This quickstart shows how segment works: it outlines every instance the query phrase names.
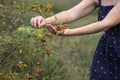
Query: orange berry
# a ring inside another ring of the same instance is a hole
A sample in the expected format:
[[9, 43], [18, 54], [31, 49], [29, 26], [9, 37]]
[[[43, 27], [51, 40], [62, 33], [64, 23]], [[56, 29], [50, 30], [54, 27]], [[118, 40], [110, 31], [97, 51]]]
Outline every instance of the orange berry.
[[68, 25], [66, 24], [62, 25], [57, 25], [56, 28], [57, 31], [61, 31], [68, 28]]
[[46, 33], [46, 37], [47, 36], [49, 37], [53, 35], [50, 33]]
[[37, 67], [35, 70], [37, 73], [40, 73], [44, 71], [42, 69]]
[[25, 77], [29, 80], [32, 80], [32, 75], [28, 75]]
[[50, 5], [46, 5], [45, 9], [46, 7], [46, 11], [50, 12], [51, 10], [51, 6]]
[[67, 23], [66, 25], [65, 23], [63, 26], [63, 29], [67, 29], [68, 27]]
[[15, 0], [11, 3], [14, 5], [18, 4], [17, 3]]
[[31, 7], [32, 10], [34, 10], [37, 6], [38, 5], [32, 4]]
[[35, 63], [38, 65], [42, 64], [38, 61]]
[[56, 29], [57, 31], [61, 31], [62, 30], [62, 26], [58, 25], [57, 24]]
[[50, 55], [51, 51], [52, 50], [48, 49], [46, 50], [48, 57]]
[[13, 45], [13, 42], [10, 42], [7, 44], [12, 45]]
[[49, 8], [47, 8], [46, 11], [49, 12], [52, 10]]
[[18, 11], [22, 14], [25, 13], [24, 9], [20, 9], [20, 11]]
[[21, 44], [19, 41], [18, 46], [22, 46], [22, 42]]
[[38, 11], [39, 15], [43, 15], [42, 11], [39, 9]]

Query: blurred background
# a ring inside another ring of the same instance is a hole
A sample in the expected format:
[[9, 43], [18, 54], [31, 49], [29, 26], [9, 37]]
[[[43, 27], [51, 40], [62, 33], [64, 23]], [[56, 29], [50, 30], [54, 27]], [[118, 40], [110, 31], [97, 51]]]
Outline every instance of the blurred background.
[[[46, 18], [62, 11], [65, 10], [69, 9], [79, 3], [82, 0], [8, 0], [0, 0], [0, 80], [88, 80], [89, 76], [92, 59], [99, 39], [102, 33], [80, 36], [74, 36], [66, 37], [54, 35], [50, 34], [45, 28], [41, 29], [36, 29], [31, 27], [29, 23], [30, 19], [33, 17], [40, 15]], [[68, 24], [68, 28], [73, 28], [80, 27], [87, 24], [97, 21], [97, 11], [99, 10], [95, 10], [94, 12], [82, 19]]]
[[[51, 3], [56, 6], [56, 8], [60, 9], [61, 10], [65, 10], [70, 8], [79, 3], [81, 0], [73, 0], [75, 1], [71, 0], [67, 1], [61, 0], [62, 1], [51, 0], [47, 1], [49, 0], [45, 0], [41, 2], [44, 3], [49, 3], [47, 2]], [[65, 7], [60, 7], [63, 6]]]

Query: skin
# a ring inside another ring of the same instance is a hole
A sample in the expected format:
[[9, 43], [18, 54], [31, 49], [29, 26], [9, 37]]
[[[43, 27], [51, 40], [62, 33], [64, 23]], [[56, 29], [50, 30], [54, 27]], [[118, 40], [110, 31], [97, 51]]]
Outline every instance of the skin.
[[120, 18], [119, 13], [120, 15], [120, 8], [119, 10], [120, 4], [120, 0], [102, 0], [102, 3], [100, 3], [104, 6], [114, 5], [114, 6], [110, 12], [108, 14], [102, 21], [96, 22], [80, 27], [72, 29], [68, 29], [63, 31], [56, 31], [54, 27], [55, 26], [53, 26], [49, 24], [46, 23], [51, 22], [54, 24], [67, 23], [72, 22], [76, 20], [80, 19], [84, 17], [90, 13], [97, 8], [98, 4], [99, 4], [98, 0], [82, 0], [81, 2], [72, 8], [68, 10], [64, 11], [61, 12], [55, 15], [57, 17], [57, 21], [54, 16], [52, 16], [48, 18], [44, 19], [42, 16], [38, 16], [31, 19], [30, 24], [34, 27], [40, 28], [44, 26], [46, 26], [46, 27], [51, 33], [55, 34], [57, 33], [64, 36], [82, 35], [84, 35], [96, 33], [103, 31], [112, 27], [120, 23]]

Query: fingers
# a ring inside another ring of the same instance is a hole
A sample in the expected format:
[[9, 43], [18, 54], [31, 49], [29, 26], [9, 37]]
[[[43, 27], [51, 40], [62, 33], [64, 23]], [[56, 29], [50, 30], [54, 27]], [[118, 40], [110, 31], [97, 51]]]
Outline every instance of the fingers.
[[33, 27], [33, 24], [34, 18], [31, 18], [30, 23]]
[[46, 26], [47, 29], [53, 34], [63, 35], [64, 34], [64, 30], [60, 30], [62, 29], [58, 30], [53, 26], [51, 24], [47, 24], [45, 20], [42, 16], [36, 16], [38, 17], [31, 18], [30, 23], [33, 27], [38, 28], [42, 28], [40, 27]]
[[30, 23], [33, 27], [40, 28], [45, 25], [45, 19], [41, 16], [36, 16], [38, 17], [31, 18]]
[[37, 23], [36, 25], [37, 21], [37, 17], [36, 16], [33, 20], [33, 26], [36, 27], [37, 27]]
[[59, 31], [57, 31], [55, 27], [50, 24], [46, 24], [46, 28], [53, 34], [63, 35], [64, 31], [63, 30]]
[[58, 31], [54, 28], [55, 27], [50, 24], [46, 24], [46, 28], [53, 34], [56, 34], [57, 32]]
[[36, 21], [38, 29], [39, 28], [41, 28], [41, 22], [43, 21], [41, 17], [37, 17]]
[[40, 28], [45, 25], [45, 19], [43, 18], [44, 17], [38, 16], [36, 21], [37, 23], [38, 28]]

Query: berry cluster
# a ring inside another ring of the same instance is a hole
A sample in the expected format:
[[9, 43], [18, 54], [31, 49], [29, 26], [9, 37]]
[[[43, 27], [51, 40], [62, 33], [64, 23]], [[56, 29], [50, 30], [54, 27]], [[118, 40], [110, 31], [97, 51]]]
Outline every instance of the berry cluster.
[[[66, 24], [59, 24], [61, 25], [56, 25], [55, 27], [57, 31], [61, 31], [67, 29], [68, 27], [68, 25]], [[47, 24], [51, 24], [52, 26], [52, 22], [48, 22]]]
[[55, 26], [57, 31], [61, 31], [67, 29], [68, 27], [68, 25], [66, 24], [62, 24], [64, 25], [59, 25]]

